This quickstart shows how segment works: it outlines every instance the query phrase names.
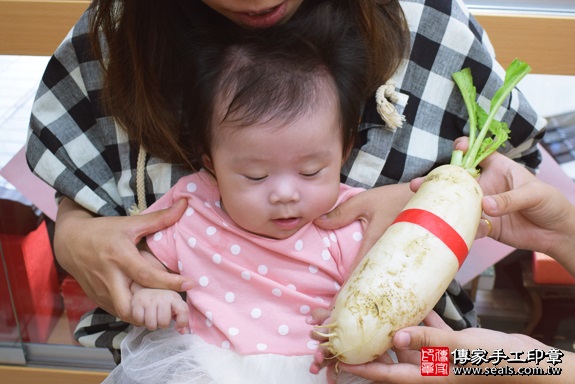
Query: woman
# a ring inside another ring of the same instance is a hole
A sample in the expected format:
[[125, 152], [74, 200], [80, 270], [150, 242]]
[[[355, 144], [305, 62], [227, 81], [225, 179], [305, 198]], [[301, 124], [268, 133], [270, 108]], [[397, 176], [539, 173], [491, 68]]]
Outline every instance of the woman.
[[[188, 153], [179, 145], [186, 125], [179, 113], [183, 90], [179, 88], [183, 71], [178, 48], [182, 37], [199, 30], [215, 33], [242, 33], [244, 29], [270, 27], [305, 15], [324, 0], [279, 0], [241, 1], [222, 0], [151, 2], [100, 0], [93, 3], [49, 62], [34, 104], [27, 155], [30, 166], [36, 173], [59, 191], [61, 197], [55, 235], [55, 251], [58, 261], [78, 280], [82, 287], [101, 307], [127, 321], [131, 321], [129, 287], [132, 280], [143, 286], [181, 290], [188, 289], [191, 283], [181, 277], [160, 273], [142, 263], [135, 246], [143, 236], [173, 224], [186, 208], [183, 204], [149, 215], [123, 217], [135, 208], [142, 209], [156, 200], [195, 165], [185, 161]], [[367, 100], [359, 126], [359, 139], [342, 170], [342, 179], [349, 185], [373, 189], [353, 199], [318, 224], [332, 229], [359, 218], [368, 224], [360, 254], [364, 253], [387, 227], [411, 195], [407, 182], [449, 161], [453, 140], [467, 133], [466, 108], [451, 79], [451, 74], [465, 67], [471, 67], [478, 91], [483, 98], [490, 98], [501, 84], [503, 71], [483, 30], [460, 1], [406, 1], [338, 0], [337, 5], [345, 10], [364, 34], [372, 55], [368, 72], [371, 94], [388, 82], [386, 99], [404, 119], [402, 128], [379, 115], [373, 95]], [[513, 133], [505, 148], [506, 154], [534, 170], [541, 160], [535, 146], [544, 125], [519, 92], [515, 91], [501, 113]], [[458, 329], [477, 325], [472, 303], [455, 282], [435, 309], [441, 314], [448, 305], [457, 308], [448, 324]], [[374, 211], [382, 201], [386, 201], [384, 213]], [[136, 173], [137, 163], [145, 164], [144, 172]]]

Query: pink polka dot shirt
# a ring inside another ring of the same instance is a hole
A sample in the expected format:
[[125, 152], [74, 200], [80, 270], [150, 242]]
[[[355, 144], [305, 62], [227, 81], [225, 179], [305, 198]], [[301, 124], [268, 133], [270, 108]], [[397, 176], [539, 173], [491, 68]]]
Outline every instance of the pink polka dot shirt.
[[[152, 206], [150, 210], [164, 209], [183, 197], [189, 202], [187, 210], [178, 223], [147, 238], [147, 242], [155, 256], [171, 270], [190, 277], [196, 285], [186, 293], [190, 311], [190, 331], [202, 337], [206, 342], [245, 354], [272, 353], [284, 355], [299, 355], [312, 354], [318, 343], [310, 338], [311, 327], [304, 320], [317, 307], [327, 308], [349, 272], [362, 240], [362, 229], [359, 222], [334, 231], [326, 231], [310, 223], [287, 239], [279, 240], [261, 237], [247, 232], [236, 226], [220, 207], [220, 195], [210, 176], [202, 171], [183, 178], [167, 193]], [[363, 190], [342, 185], [338, 204]]]

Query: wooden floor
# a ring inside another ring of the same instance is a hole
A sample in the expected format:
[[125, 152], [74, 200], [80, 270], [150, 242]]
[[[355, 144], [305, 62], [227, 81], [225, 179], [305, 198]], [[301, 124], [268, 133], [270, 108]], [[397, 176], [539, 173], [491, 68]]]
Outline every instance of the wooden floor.
[[107, 377], [107, 373], [103, 372], [93, 372], [82, 370], [71, 370], [46, 368], [20, 367], [4, 366], [0, 365], [0, 375], [2, 383], [27, 384], [99, 384]]

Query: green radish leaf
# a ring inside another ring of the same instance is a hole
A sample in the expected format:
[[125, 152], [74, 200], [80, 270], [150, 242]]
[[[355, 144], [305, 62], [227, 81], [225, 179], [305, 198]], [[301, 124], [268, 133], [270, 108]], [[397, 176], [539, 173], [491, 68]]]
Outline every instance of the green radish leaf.
[[509, 66], [507, 70], [503, 86], [495, 93], [491, 101], [491, 106], [490, 111], [496, 111], [501, 105], [505, 99], [511, 92], [514, 87], [530, 72], [531, 68], [527, 63], [515, 59]]
[[470, 147], [476, 135], [477, 123], [475, 116], [476, 116], [476, 109], [478, 106], [475, 100], [476, 98], [476, 87], [474, 86], [471, 71], [468, 67], [462, 70], [453, 74], [452, 76], [461, 93], [469, 115], [469, 131]]
[[[463, 167], [475, 177], [478, 173], [478, 164], [489, 155], [494, 152], [507, 141], [510, 131], [506, 123], [495, 120], [495, 115], [505, 100], [521, 80], [530, 72], [531, 67], [526, 63], [516, 59], [508, 66], [502, 87], [496, 91], [491, 101], [488, 113], [476, 103], [476, 93], [470, 69], [466, 68], [452, 75], [455, 82], [459, 88], [468, 111], [470, 131], [469, 140], [469, 148], [462, 159], [459, 155], [451, 159], [457, 159], [458, 165]], [[478, 132], [476, 127], [481, 127]]]

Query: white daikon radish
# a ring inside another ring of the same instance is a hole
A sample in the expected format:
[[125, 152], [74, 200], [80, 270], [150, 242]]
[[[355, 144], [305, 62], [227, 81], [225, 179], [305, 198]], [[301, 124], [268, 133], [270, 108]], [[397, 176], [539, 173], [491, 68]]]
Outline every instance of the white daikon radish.
[[475, 178], [478, 174], [477, 165], [507, 140], [509, 131], [506, 124], [495, 120], [494, 116], [505, 99], [516, 85], [531, 69], [526, 63], [516, 60], [508, 68], [503, 86], [495, 94], [491, 102], [489, 114], [476, 103], [476, 92], [469, 68], [456, 73], [453, 77], [462, 94], [469, 113], [469, 149], [464, 155], [459, 151], [454, 151], [451, 164], [438, 167], [428, 174], [420, 188], [389, 228], [367, 254], [352, 274], [337, 296], [330, 318], [330, 324], [321, 327], [328, 329], [326, 347], [332, 355], [345, 363], [358, 364], [369, 362], [385, 353], [392, 345], [392, 337], [396, 331], [405, 327], [419, 324], [432, 309], [449, 285], [468, 253], [476, 234], [482, 213], [481, 205], [482, 191]]

